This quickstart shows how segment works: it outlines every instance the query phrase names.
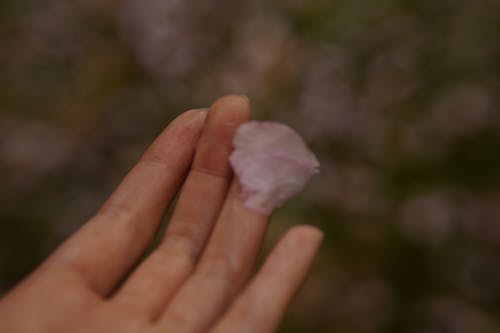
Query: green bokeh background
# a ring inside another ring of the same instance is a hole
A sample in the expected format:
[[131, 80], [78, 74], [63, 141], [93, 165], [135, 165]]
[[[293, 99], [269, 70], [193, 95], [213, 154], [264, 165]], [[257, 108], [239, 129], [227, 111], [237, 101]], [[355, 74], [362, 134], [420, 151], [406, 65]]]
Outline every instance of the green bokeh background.
[[419, 1], [387, 0], [294, 0], [248, 1], [100, 0], [72, 1], [0, 0], [0, 292], [5, 292], [41, 262], [57, 245], [91, 216], [159, 131], [181, 111], [210, 104], [216, 98], [227, 93], [245, 93], [251, 98], [254, 118], [283, 121], [301, 132], [321, 160], [322, 170], [303, 194], [289, 203], [274, 216], [266, 243], [269, 247], [287, 227], [297, 223], [312, 223], [326, 231], [325, 242], [311, 276], [290, 310], [280, 332], [342, 332], [487, 333], [500, 331], [500, 111], [500, 2], [495, 0], [423, 0]]

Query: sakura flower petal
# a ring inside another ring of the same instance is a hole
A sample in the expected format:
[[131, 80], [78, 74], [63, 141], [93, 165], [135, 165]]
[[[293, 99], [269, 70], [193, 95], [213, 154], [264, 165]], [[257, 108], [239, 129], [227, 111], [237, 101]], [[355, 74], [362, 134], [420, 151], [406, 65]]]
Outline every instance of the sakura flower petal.
[[301, 191], [306, 185], [313, 174], [318, 172], [319, 163], [316, 157], [308, 148], [303, 140], [293, 129], [281, 123], [252, 121], [240, 126], [237, 131], [233, 142], [235, 149], [230, 157], [230, 162], [239, 180], [242, 189], [241, 197], [247, 208], [265, 214], [269, 214], [276, 208], [280, 206], [287, 200]]

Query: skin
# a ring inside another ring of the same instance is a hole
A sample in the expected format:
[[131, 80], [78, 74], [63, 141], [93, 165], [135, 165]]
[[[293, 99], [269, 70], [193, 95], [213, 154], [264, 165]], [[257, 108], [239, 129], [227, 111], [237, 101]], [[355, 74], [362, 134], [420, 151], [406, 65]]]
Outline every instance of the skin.
[[[289, 303], [308, 273], [322, 239], [322, 233], [314, 227], [302, 225], [293, 227], [286, 232], [256, 273], [254, 268], [270, 216], [247, 210], [239, 198], [239, 185], [233, 177], [228, 161], [235, 129], [250, 118], [249, 100], [241, 96], [225, 96], [214, 103], [209, 110], [191, 110], [179, 116], [163, 131], [96, 214], [62, 245], [37, 269], [0, 301], [0, 332], [169, 332], [184, 333], [275, 332]], [[180, 189], [180, 196], [161, 243], [144, 261], [139, 261], [151, 243], [169, 204]]]

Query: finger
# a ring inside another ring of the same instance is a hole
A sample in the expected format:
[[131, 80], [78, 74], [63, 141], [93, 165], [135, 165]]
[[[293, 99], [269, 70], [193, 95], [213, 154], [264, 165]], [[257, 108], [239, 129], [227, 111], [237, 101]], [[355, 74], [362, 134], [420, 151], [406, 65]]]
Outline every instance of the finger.
[[166, 231], [163, 241], [159, 246], [135, 271], [114, 298], [115, 302], [134, 309], [135, 313], [144, 313], [153, 320], [162, 311], [172, 294], [191, 272], [216, 220], [225, 197], [232, 174], [228, 161], [229, 155], [232, 150], [232, 142], [235, 131], [242, 123], [248, 120], [250, 111], [248, 99], [240, 96], [227, 96], [217, 101], [209, 110], [208, 117], [197, 147], [193, 165], [184, 185], [174, 212]]
[[227, 198], [218, 221], [206, 248], [194, 273], [179, 290], [168, 306], [159, 322], [159, 326], [163, 331], [190, 332], [204, 332], [218, 315], [224, 310], [251, 273], [261, 246], [263, 237], [267, 226], [268, 216], [248, 210], [243, 204], [239, 197], [239, 185], [234, 181]]
[[107, 295], [138, 260], [152, 240], [168, 205], [175, 194], [192, 160], [197, 142], [205, 121], [206, 111], [192, 110], [181, 115], [170, 124], [148, 149], [141, 159], [129, 173], [96, 215], [56, 251], [46, 263], [45, 267], [63, 267], [82, 277], [83, 282], [100, 294]]
[[227, 313], [211, 332], [218, 333], [249, 332], [269, 333], [275, 332], [281, 321], [286, 309], [308, 273], [322, 239], [322, 233], [318, 229], [308, 226], [297, 226], [288, 231], [272, 252], [255, 278], [235, 302]]

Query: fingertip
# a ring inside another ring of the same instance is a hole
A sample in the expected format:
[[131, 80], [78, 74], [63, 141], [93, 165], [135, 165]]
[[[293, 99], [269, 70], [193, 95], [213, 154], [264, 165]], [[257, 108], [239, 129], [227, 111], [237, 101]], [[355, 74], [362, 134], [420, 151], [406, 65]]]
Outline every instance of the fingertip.
[[250, 99], [245, 95], [234, 95], [226, 95], [216, 100], [212, 105], [211, 110], [217, 110], [217, 113], [223, 113], [225, 117], [230, 117], [237, 121], [242, 122], [248, 120], [250, 113]]
[[240, 103], [249, 104], [250, 100], [248, 96], [244, 94], [228, 94], [218, 98], [214, 103], [214, 104], [221, 103]]
[[310, 265], [314, 259], [322, 242], [323, 236], [323, 232], [316, 227], [309, 225], [298, 225], [293, 227], [292, 227], [286, 231], [271, 253], [270, 260], [271, 264], [268, 266], [271, 271], [276, 270], [280, 270], [295, 269], [297, 265], [301, 267], [306, 267]]
[[204, 121], [204, 120], [207, 116], [209, 108], [194, 108], [196, 109], [191, 109], [182, 113], [178, 116], [172, 121], [170, 126], [180, 126], [185, 125], [190, 123]]
[[171, 136], [181, 138], [185, 138], [189, 141], [193, 137], [198, 137], [202, 130], [206, 121], [208, 109], [192, 109], [184, 112], [179, 115], [166, 126], [155, 141], [150, 149], [159, 143], [164, 144], [169, 143], [164, 140], [165, 136]]
[[301, 243], [321, 244], [324, 237], [323, 231], [316, 227], [311, 225], [304, 224], [300, 224], [293, 227], [288, 230], [285, 236], [286, 237], [292, 238]]
[[228, 160], [229, 156], [233, 149], [233, 141], [234, 135], [238, 127], [249, 119], [250, 115], [250, 109], [248, 100], [236, 95], [228, 95], [219, 99], [213, 103], [208, 112], [206, 122], [197, 149], [197, 153], [193, 164], [193, 168], [199, 170], [215, 175], [226, 177], [231, 176], [231, 169]]

